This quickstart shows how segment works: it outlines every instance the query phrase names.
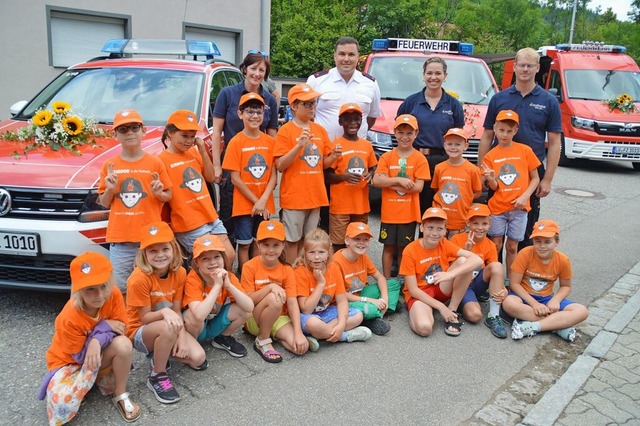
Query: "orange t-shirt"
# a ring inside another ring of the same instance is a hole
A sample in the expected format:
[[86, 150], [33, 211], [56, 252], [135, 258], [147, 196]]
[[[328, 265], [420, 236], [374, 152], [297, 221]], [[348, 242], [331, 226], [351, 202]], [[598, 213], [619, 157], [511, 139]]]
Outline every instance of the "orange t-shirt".
[[[420, 222], [421, 216], [419, 197], [419, 193], [410, 193], [398, 192], [390, 187], [386, 187], [381, 189], [381, 222], [391, 224], [406, 224], [414, 222]], [[400, 165], [400, 157], [395, 147], [393, 150], [383, 154], [380, 158], [376, 173], [384, 174], [392, 178], [403, 174], [414, 182], [418, 179], [426, 181], [431, 179], [428, 161], [421, 153], [415, 150], [406, 158], [406, 167]]]
[[[342, 146], [342, 156], [335, 161], [332, 166], [336, 174], [343, 174], [350, 172], [363, 175], [367, 174], [369, 170], [377, 165], [377, 161], [371, 143], [366, 140], [361, 138], [356, 141], [351, 141], [342, 137], [335, 138], [334, 145], [339, 144]], [[328, 211], [332, 214], [364, 214], [370, 211], [368, 183], [364, 182], [360, 184], [352, 184], [346, 181], [342, 181], [331, 185], [331, 199]]]
[[46, 354], [47, 367], [49, 371], [70, 364], [77, 364], [72, 356], [81, 352], [85, 345], [87, 337], [101, 320], [118, 320], [127, 325], [128, 321], [123, 296], [119, 289], [114, 286], [111, 295], [100, 309], [97, 318], [91, 318], [82, 310], [76, 309], [73, 305], [73, 300], [69, 300], [55, 320], [55, 330], [51, 345]]
[[[497, 215], [514, 209], [512, 202], [525, 192], [530, 182], [530, 177], [529, 173], [537, 168], [541, 163], [529, 146], [520, 143], [514, 142], [511, 147], [505, 148], [498, 145], [490, 150], [484, 157], [484, 162], [495, 172], [498, 183], [498, 187], [493, 196], [489, 199], [488, 204], [492, 214]], [[528, 199], [525, 207], [526, 211], [530, 211], [530, 203]]]
[[[479, 256], [483, 261], [485, 266], [498, 261], [497, 247], [489, 238], [485, 237], [481, 241], [475, 243], [470, 251]], [[469, 232], [452, 235], [450, 241], [461, 248], [464, 248], [465, 244], [468, 239]]]
[[[331, 144], [326, 131], [323, 127], [310, 121], [312, 139], [303, 149], [299, 149], [293, 162], [282, 173], [280, 187], [280, 206], [286, 209], [307, 210], [329, 205], [324, 181], [323, 158], [331, 153]], [[278, 158], [286, 154], [297, 144], [296, 140], [300, 137], [303, 130], [291, 121], [282, 126], [277, 133], [273, 157]]]
[[[450, 264], [457, 259], [458, 252], [462, 249], [445, 238], [443, 238], [434, 249], [426, 249], [422, 244], [422, 238], [412, 242], [403, 250], [399, 273], [404, 276], [408, 276], [412, 275], [416, 277], [419, 289], [423, 291], [430, 285], [436, 285], [433, 281], [432, 273], [447, 271]], [[403, 290], [407, 303], [412, 297], [408, 290], [408, 286], [405, 286]]]
[[[345, 294], [345, 288], [340, 269], [335, 262], [329, 262], [323, 275], [326, 281], [324, 292], [321, 296], [315, 309], [315, 312], [320, 312], [326, 310], [331, 304], [335, 304], [335, 296], [341, 294]], [[304, 265], [300, 265], [294, 269], [297, 283], [297, 288], [298, 296], [307, 297], [313, 292], [317, 283], [312, 271]]]
[[214, 207], [204, 176], [204, 169], [202, 157], [196, 146], [183, 153], [172, 153], [166, 150], [157, 155], [165, 165], [169, 176], [173, 184], [172, 191], [172, 198], [169, 203], [171, 208], [171, 226], [174, 232], [187, 232], [218, 219], [218, 215]]
[[176, 300], [181, 301], [183, 297], [184, 285], [186, 278], [186, 270], [182, 267], [178, 270], [174, 272], [170, 272], [166, 278], [161, 278], [155, 274], [146, 274], [136, 267], [127, 282], [127, 295], [126, 300], [129, 323], [127, 330], [127, 336], [132, 339], [137, 329], [143, 325], [138, 313], [138, 308], [149, 306], [154, 312], [164, 308], [173, 308], [173, 302]]
[[105, 162], [102, 166], [98, 191], [101, 195], [106, 189], [105, 180], [108, 173], [108, 164], [113, 164], [115, 173], [118, 177], [117, 187], [111, 204], [107, 230], [106, 241], [115, 243], [124, 242], [139, 242], [140, 238], [137, 231], [145, 225], [155, 221], [160, 221], [163, 202], [156, 198], [151, 189], [152, 173], [158, 173], [165, 190], [172, 187], [171, 181], [164, 165], [157, 157], [145, 153], [140, 160], [133, 162], [125, 161], [119, 155]]
[[333, 257], [333, 261], [337, 266], [343, 279], [343, 284], [347, 292], [357, 294], [367, 285], [368, 277], [373, 275], [378, 271], [368, 255], [366, 253], [361, 256], [354, 262], [349, 261], [343, 254], [344, 249], [340, 249]]
[[553, 287], [555, 282], [558, 278], [563, 279], [570, 279], [572, 276], [572, 270], [569, 258], [562, 252], [555, 250], [552, 258], [549, 263], [543, 264], [532, 245], [521, 250], [515, 258], [511, 267], [512, 271], [523, 274], [521, 285], [528, 293], [540, 296], [549, 296], [553, 295]]
[[[184, 296], [182, 300], [182, 308], [187, 310], [189, 303], [196, 301], [201, 303], [213, 288], [210, 284], [205, 284], [198, 274], [195, 269], [188, 273], [184, 287]], [[234, 302], [234, 298], [226, 288], [222, 287], [215, 302], [211, 313], [213, 316], [217, 315], [222, 307], [226, 304]], [[237, 289], [241, 289], [240, 283], [238, 279], [233, 273], [229, 272], [228, 274], [230, 281]]]
[[[290, 265], [279, 263], [273, 268], [267, 268], [262, 262], [259, 256], [251, 259], [245, 263], [242, 270], [241, 281], [242, 290], [245, 294], [249, 294], [259, 290], [269, 284], [275, 284], [284, 288], [287, 298], [297, 298], [296, 285], [296, 279], [293, 270]], [[282, 306], [281, 315], [288, 315], [287, 303]]]
[[[261, 132], [259, 138], [253, 139], [240, 132], [233, 137], [227, 147], [222, 166], [226, 170], [239, 172], [240, 178], [247, 186], [251, 192], [260, 198], [264, 193], [272, 174], [275, 173], [273, 153], [275, 141], [271, 136]], [[241, 193], [238, 189], [234, 187], [232, 212], [232, 216], [251, 215], [254, 204]], [[270, 212], [275, 213], [273, 191], [269, 196], [266, 206]]]
[[482, 191], [481, 173], [480, 169], [465, 159], [463, 163], [459, 165], [455, 165], [451, 164], [447, 161], [437, 164], [434, 171], [434, 175], [432, 179], [431, 186], [436, 192], [433, 201], [433, 205], [439, 207], [445, 211], [447, 215], [447, 229], [457, 230], [465, 228], [468, 210], [474, 199], [474, 192]]

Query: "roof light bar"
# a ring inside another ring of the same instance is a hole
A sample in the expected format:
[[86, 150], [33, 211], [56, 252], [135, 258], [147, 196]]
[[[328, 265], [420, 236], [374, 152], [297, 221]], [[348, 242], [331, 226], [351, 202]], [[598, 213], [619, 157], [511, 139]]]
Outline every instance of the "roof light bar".
[[442, 40], [416, 39], [394, 38], [386, 39], [373, 39], [373, 50], [406, 51], [429, 52], [438, 52], [456, 54], [473, 55], [473, 44], [456, 41]]
[[622, 53], [626, 53], [626, 47], [619, 45], [608, 45], [603, 42], [583, 41], [583, 43], [575, 44], [557, 44], [556, 47], [558, 50], [565, 51], [573, 51], [596, 52], [603, 52]]
[[144, 39], [113, 39], [106, 42], [102, 49], [102, 52], [113, 54], [137, 54], [160, 55], [197, 55], [210, 57], [222, 55], [215, 43], [209, 41], [191, 40], [166, 40]]

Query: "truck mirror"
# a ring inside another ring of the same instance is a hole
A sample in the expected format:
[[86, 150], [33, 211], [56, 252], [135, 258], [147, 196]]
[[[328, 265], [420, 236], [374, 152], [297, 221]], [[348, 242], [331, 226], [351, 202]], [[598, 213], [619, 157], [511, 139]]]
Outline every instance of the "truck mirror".
[[557, 99], [559, 103], [563, 102], [562, 93], [563, 92], [559, 92], [557, 88], [551, 88], [547, 90], [550, 93]]

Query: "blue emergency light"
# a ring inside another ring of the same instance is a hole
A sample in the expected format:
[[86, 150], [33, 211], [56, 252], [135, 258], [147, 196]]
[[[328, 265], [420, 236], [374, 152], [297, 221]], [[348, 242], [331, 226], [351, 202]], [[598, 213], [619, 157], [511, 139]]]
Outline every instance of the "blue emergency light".
[[222, 55], [215, 43], [209, 41], [193, 40], [165, 40], [143, 39], [113, 39], [106, 42], [102, 48], [102, 52], [113, 54], [136, 54], [159, 55], [189, 55], [213, 57]]
[[393, 51], [406, 51], [429, 52], [438, 52], [454, 54], [473, 55], [473, 44], [456, 41], [442, 40], [415, 39], [395, 38], [389, 38], [387, 39], [374, 39], [372, 45], [372, 49], [376, 51], [386, 50]]
[[576, 43], [570, 44], [566, 43], [562, 44], [557, 44], [555, 49], [562, 51], [571, 51], [594, 52], [626, 53], [626, 47], [619, 45], [608, 45], [601, 42], [584, 42], [582, 43]]

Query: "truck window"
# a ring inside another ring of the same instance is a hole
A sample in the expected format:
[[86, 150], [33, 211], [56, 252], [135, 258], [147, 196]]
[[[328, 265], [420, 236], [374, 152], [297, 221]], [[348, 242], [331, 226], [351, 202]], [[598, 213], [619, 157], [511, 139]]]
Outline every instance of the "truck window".
[[565, 77], [568, 97], [574, 99], [599, 100], [605, 100], [624, 93], [628, 94], [634, 99], [640, 98], [640, 80], [637, 72], [609, 70], [566, 70]]
[[557, 70], [553, 70], [551, 74], [551, 78], [549, 84], [549, 89], [557, 89], [558, 94], [562, 93], [562, 84], [559, 72]]

